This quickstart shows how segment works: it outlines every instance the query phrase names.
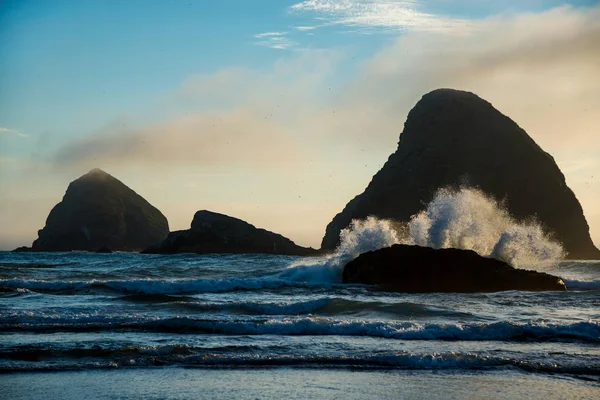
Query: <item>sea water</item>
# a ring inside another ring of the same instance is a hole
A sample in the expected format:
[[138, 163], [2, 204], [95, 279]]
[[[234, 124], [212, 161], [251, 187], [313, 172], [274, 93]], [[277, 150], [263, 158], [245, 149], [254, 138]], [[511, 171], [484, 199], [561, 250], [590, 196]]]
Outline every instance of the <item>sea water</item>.
[[[197, 384], [184, 390], [190, 397], [209, 396], [205, 389], [212, 381], [214, 390], [222, 390], [220, 377], [227, 377], [232, 393], [238, 393], [242, 381], [267, 380], [268, 390], [261, 394], [259, 385], [248, 385], [248, 396], [277, 398], [270, 375], [276, 376], [282, 392], [293, 386], [300, 391], [303, 383], [292, 377], [307, 376], [307, 382], [330, 375], [331, 381], [321, 396], [336, 397], [331, 388], [345, 389], [360, 398], [365, 384], [355, 385], [363, 379], [386, 383], [370, 393], [393, 397], [402, 381], [404, 393], [421, 396], [406, 386], [406, 381], [420, 385], [429, 380], [441, 398], [458, 396], [484, 373], [490, 387], [487, 395], [500, 398], [508, 392], [502, 387], [520, 382], [542, 389], [553, 383], [574, 393], [600, 393], [600, 262], [566, 261], [546, 269], [564, 278], [570, 291], [530, 293], [513, 291], [488, 294], [462, 294], [452, 293], [410, 294], [381, 292], [365, 286], [348, 286], [332, 280], [306, 280], [307, 273], [320, 267], [329, 272], [319, 275], [326, 278], [332, 268], [328, 260], [266, 255], [173, 255], [61, 253], [0, 253], [0, 386], [8, 398], [47, 398], [48, 393], [81, 393], [81, 386], [65, 387], [79, 376], [89, 386], [89, 380], [111, 386], [104, 374], [122, 385], [120, 390], [133, 396], [159, 381], [168, 386], [170, 377], [181, 384], [182, 369], [218, 370], [190, 376]], [[447, 383], [457, 375], [461, 377], [464, 386]], [[128, 377], [143, 387], [133, 388], [124, 379]], [[317, 395], [311, 383], [304, 395]], [[114, 387], [104, 394], [120, 392]], [[163, 385], [157, 393], [168, 393]]]
[[[477, 194], [441, 193], [435, 202], [403, 229], [395, 229], [392, 222], [373, 219], [357, 221], [343, 233], [341, 246], [331, 255], [310, 258], [254, 254], [173, 255], [66, 253], [0, 253], [0, 398], [310, 398], [507, 398], [600, 398], [600, 261], [563, 261], [561, 249], [534, 224], [517, 224]], [[517, 267], [536, 269], [563, 277], [568, 292], [431, 293], [415, 294], [384, 292], [370, 286], [341, 284], [341, 272], [346, 262], [363, 252], [395, 243], [414, 243], [436, 247], [475, 247], [482, 255], [503, 258]], [[467, 211], [473, 201], [480, 204], [472, 212], [485, 214], [479, 219]]]

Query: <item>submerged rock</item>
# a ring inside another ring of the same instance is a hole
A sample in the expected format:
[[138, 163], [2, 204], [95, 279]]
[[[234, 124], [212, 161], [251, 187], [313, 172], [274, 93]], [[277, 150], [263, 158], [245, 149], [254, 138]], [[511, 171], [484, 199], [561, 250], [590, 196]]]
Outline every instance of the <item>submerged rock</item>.
[[531, 291], [565, 291], [566, 287], [560, 278], [540, 272], [516, 269], [499, 260], [482, 257], [472, 250], [448, 249], [434, 249], [426, 247], [396, 244], [390, 247], [362, 254], [344, 267], [343, 274], [343, 282], [380, 285], [387, 290], [414, 293], [441, 292], [492, 292], [512, 290]]
[[511, 216], [519, 221], [535, 219], [541, 224], [545, 231], [562, 244], [569, 258], [600, 259], [600, 251], [592, 244], [588, 226], [581, 206], [552, 157], [541, 149], [517, 124], [494, 108], [491, 104], [472, 93], [447, 89], [439, 89], [425, 95], [409, 113], [396, 151], [372, 180], [364, 192], [349, 202], [341, 213], [337, 214], [327, 227], [321, 249], [332, 250], [339, 244], [340, 231], [348, 226], [353, 219], [363, 219], [370, 216], [406, 223], [414, 215], [423, 210], [440, 188], [475, 187], [504, 204]]
[[257, 228], [242, 220], [210, 211], [202, 210], [195, 213], [190, 230], [172, 231], [162, 243], [147, 248], [144, 253], [170, 254], [177, 253], [195, 253], [199, 254], [216, 253], [233, 253], [237, 254], [248, 253], [280, 254], [285, 255], [313, 255], [318, 252], [313, 249], [299, 246], [289, 239], [281, 235], [262, 229]]
[[103, 246], [97, 250], [96, 253], [102, 253], [107, 254], [112, 253], [112, 250], [109, 248], [105, 246]]
[[168, 222], [163, 214], [139, 195], [116, 178], [99, 169], [94, 169], [70, 183], [62, 200], [51, 211], [47, 219], [45, 227], [38, 232], [39, 238], [33, 242], [32, 251], [69, 251], [76, 250], [95, 251], [103, 247], [121, 251], [138, 251], [163, 240], [169, 232]]

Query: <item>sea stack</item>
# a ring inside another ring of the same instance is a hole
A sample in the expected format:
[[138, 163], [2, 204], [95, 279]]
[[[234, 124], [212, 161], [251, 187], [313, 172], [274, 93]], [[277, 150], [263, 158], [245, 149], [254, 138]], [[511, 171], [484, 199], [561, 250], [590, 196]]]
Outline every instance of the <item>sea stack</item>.
[[116, 178], [99, 169], [94, 169], [70, 183], [62, 200], [51, 211], [47, 219], [45, 227], [38, 232], [38, 239], [33, 242], [31, 251], [71, 251], [75, 250], [92, 251], [107, 249], [114, 251], [139, 251], [155, 243], [162, 241], [169, 233], [168, 221], [162, 213], [143, 198]]
[[567, 291], [564, 282], [558, 277], [544, 273], [513, 268], [502, 261], [483, 257], [471, 250], [453, 249], [436, 249], [425, 247], [397, 244], [390, 247], [364, 253], [346, 265], [343, 271], [343, 282], [377, 285], [386, 290], [409, 293], [450, 292], [465, 293], [506, 291], [510, 290], [531, 291]]
[[494, 108], [490, 103], [469, 92], [449, 89], [438, 89], [425, 95], [409, 113], [396, 150], [362, 193], [349, 202], [341, 213], [337, 214], [327, 227], [322, 243], [322, 250], [332, 250], [338, 245], [340, 231], [349, 225], [352, 219], [363, 219], [370, 216], [404, 222], [409, 221], [412, 216], [423, 210], [439, 188], [468, 186], [478, 188], [488, 195], [504, 203], [508, 212], [517, 220], [537, 220], [548, 234], [561, 243], [570, 259], [600, 259], [600, 251], [593, 245], [581, 205], [570, 188], [566, 185], [565, 178], [552, 157], [541, 149], [517, 124]]
[[250, 253], [256, 253], [305, 256], [317, 254], [316, 249], [301, 247], [282, 235], [258, 228], [242, 220], [222, 214], [204, 210], [195, 213], [189, 230], [171, 232], [162, 243], [149, 247], [144, 253], [170, 254], [177, 253], [194, 253], [198, 254], [219, 253], [231, 253], [235, 254]]

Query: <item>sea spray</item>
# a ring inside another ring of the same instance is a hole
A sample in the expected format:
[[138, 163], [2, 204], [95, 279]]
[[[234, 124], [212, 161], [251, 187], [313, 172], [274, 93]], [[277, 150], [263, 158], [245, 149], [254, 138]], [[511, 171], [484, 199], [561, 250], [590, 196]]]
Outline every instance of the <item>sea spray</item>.
[[348, 228], [343, 229], [340, 234], [340, 244], [333, 254], [318, 258], [308, 259], [303, 259], [290, 265], [291, 266], [280, 274], [280, 278], [296, 281], [315, 282], [341, 282], [342, 270], [347, 263], [363, 253], [388, 247], [399, 242], [398, 234], [390, 221], [380, 220], [369, 216], [366, 220], [353, 220]]
[[318, 258], [300, 260], [281, 273], [280, 278], [290, 280], [316, 283], [325, 282], [340, 282], [342, 270], [346, 263], [363, 253], [398, 244], [416, 245], [435, 248], [456, 248], [476, 251], [480, 255], [502, 260], [517, 268], [538, 268], [549, 263], [555, 263], [565, 256], [560, 244], [550, 239], [539, 224], [533, 221], [517, 222], [500, 203], [474, 188], [463, 188], [459, 190], [444, 188], [439, 190], [424, 210], [413, 216], [407, 224], [371, 217], [361, 220], [353, 220], [348, 228], [343, 229], [340, 234], [340, 244], [333, 254]]
[[516, 267], [531, 267], [545, 262], [561, 260], [564, 255], [561, 245], [550, 239], [537, 222], [517, 222], [502, 205], [479, 190], [471, 188], [463, 188], [459, 190], [442, 189], [437, 192], [427, 208], [411, 218], [408, 224], [408, 236], [401, 238], [402, 243], [438, 248], [456, 248], [474, 250], [480, 255], [500, 259]]

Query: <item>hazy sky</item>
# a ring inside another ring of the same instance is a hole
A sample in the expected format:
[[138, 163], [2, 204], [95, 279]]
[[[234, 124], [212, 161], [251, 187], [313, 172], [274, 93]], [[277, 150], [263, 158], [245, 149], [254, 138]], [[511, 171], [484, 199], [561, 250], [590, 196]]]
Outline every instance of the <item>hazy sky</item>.
[[86, 0], [4, 0], [0, 2], [0, 250], [31, 244], [51, 208], [61, 199], [69, 182], [96, 166], [110, 172], [166, 214], [172, 230], [187, 229], [196, 210], [207, 209], [239, 217], [255, 225], [284, 234], [300, 244], [318, 247], [329, 220], [366, 186], [394, 150], [408, 112], [424, 93], [442, 86], [474, 91], [523, 127], [543, 149], [552, 154], [582, 204], [595, 244], [600, 245], [600, 6], [598, 1], [492, 0], [385, 1], [381, 0], [222, 0], [218, 1]]

